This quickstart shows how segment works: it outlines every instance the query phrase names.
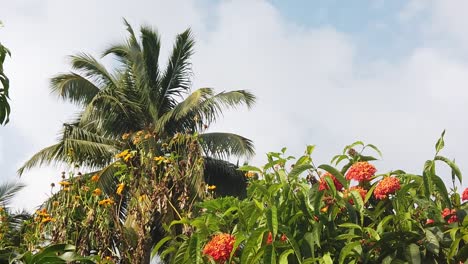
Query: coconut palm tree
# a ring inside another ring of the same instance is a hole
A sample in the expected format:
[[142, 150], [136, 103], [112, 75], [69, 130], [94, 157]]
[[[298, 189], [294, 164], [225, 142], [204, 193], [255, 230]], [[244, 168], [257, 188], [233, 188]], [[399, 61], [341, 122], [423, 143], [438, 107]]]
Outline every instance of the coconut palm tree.
[[236, 167], [223, 160], [230, 157], [247, 158], [254, 153], [253, 144], [249, 139], [230, 133], [202, 133], [219, 117], [223, 110], [244, 105], [250, 108], [255, 100], [254, 95], [244, 90], [215, 93], [212, 88], [201, 88], [191, 93], [191, 64], [190, 59], [193, 53], [194, 42], [190, 28], [178, 35], [166, 66], [162, 68], [159, 58], [161, 44], [159, 34], [149, 27], [143, 26], [140, 30], [140, 42], [130, 24], [124, 21], [129, 35], [128, 39], [123, 43], [112, 46], [103, 52], [103, 56], [113, 55], [117, 59], [112, 72], [92, 56], [82, 53], [71, 57], [72, 72], [56, 75], [51, 82], [52, 91], [63, 99], [78, 105], [82, 109], [73, 122], [64, 124], [62, 134], [58, 142], [39, 151], [19, 169], [19, 174], [34, 166], [59, 162], [69, 162], [97, 169], [103, 182], [110, 179], [114, 168], [111, 164], [114, 160], [114, 155], [128, 147], [128, 143], [123, 141], [121, 137], [125, 133], [144, 130], [159, 138], [170, 138], [179, 133], [199, 133], [200, 146], [207, 158], [207, 165], [205, 169], [205, 178], [208, 183], [217, 185], [219, 194], [241, 195], [245, 189], [245, 182], [242, 174], [236, 171]]

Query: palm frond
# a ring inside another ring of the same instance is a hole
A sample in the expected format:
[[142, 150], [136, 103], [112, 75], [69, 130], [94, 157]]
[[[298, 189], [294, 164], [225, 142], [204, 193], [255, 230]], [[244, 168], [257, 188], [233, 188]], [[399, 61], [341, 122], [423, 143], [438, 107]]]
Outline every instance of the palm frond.
[[76, 124], [64, 124], [62, 135], [58, 143], [43, 149], [34, 155], [18, 170], [19, 175], [23, 175], [24, 171], [32, 168], [38, 166], [51, 164], [55, 165], [59, 163], [68, 162], [72, 161], [80, 165], [87, 166], [91, 168], [98, 168], [107, 165], [118, 151], [118, 142], [112, 138], [107, 137], [80, 127]]
[[253, 143], [251, 140], [236, 134], [228, 133], [223, 133], [218, 132], [214, 133], [204, 133], [199, 135], [200, 139], [201, 139], [200, 144], [205, 154], [206, 155], [218, 159], [226, 159], [233, 156], [238, 157], [244, 156], [244, 157], [248, 158], [252, 157], [255, 153]]
[[78, 74], [72, 72], [67, 74], [60, 74], [56, 76], [51, 79], [51, 87], [52, 93], [56, 94], [62, 98], [76, 104], [85, 105], [91, 102], [95, 96], [99, 93], [100, 89], [94, 84], [89, 80]]
[[141, 27], [141, 36], [143, 48], [143, 58], [145, 65], [146, 70], [146, 74], [148, 78], [148, 83], [151, 88], [156, 90], [158, 86], [159, 76], [160, 73], [158, 64], [159, 62], [160, 46], [161, 48], [160, 38], [157, 32], [148, 27], [143, 26], [145, 27]]
[[213, 92], [212, 88], [201, 88], [194, 92], [185, 100], [177, 105], [165, 114], [158, 120], [157, 129], [160, 130], [165, 130], [166, 133], [187, 132], [194, 132], [203, 125], [209, 125], [214, 122], [222, 113], [227, 108], [235, 108], [240, 105], [244, 104], [251, 108], [255, 101], [255, 96], [249, 92], [242, 90], [226, 92], [222, 92], [212, 96]]
[[176, 98], [189, 91], [191, 82], [190, 78], [191, 76], [191, 67], [190, 58], [193, 53], [194, 41], [190, 29], [188, 29], [177, 36], [175, 44], [166, 69], [161, 80], [161, 88], [158, 93], [159, 102], [157, 103], [159, 116], [173, 108], [176, 104]]
[[38, 167], [47, 164], [55, 164], [59, 162], [65, 162], [67, 158], [62, 155], [63, 151], [63, 144], [58, 143], [45, 148], [44, 148], [35, 154], [18, 169], [17, 173], [21, 176], [25, 171], [35, 167]]
[[246, 191], [247, 183], [245, 179], [244, 173], [238, 170], [237, 166], [233, 164], [226, 161], [207, 157], [205, 159], [205, 167], [204, 172], [205, 182], [210, 185], [215, 185], [217, 194], [225, 196], [227, 195], [236, 196], [241, 198], [246, 196]]
[[70, 57], [71, 59], [72, 68], [76, 70], [86, 78], [90, 80], [98, 86], [103, 87], [107, 86], [112, 87], [116, 86], [114, 77], [108, 72], [104, 66], [100, 63], [92, 56], [85, 53], [80, 53], [77, 55], [73, 55]]
[[0, 206], [5, 207], [7, 206], [18, 192], [26, 186], [24, 184], [8, 182], [0, 185]]

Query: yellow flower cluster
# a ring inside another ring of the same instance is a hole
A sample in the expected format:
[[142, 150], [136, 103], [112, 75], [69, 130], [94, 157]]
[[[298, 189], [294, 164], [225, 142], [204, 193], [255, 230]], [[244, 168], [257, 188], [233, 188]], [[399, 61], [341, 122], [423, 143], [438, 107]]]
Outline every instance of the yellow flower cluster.
[[133, 155], [128, 149], [126, 150], [125, 150], [115, 156], [118, 159], [123, 158], [124, 161], [127, 162], [133, 157]]
[[47, 211], [44, 207], [43, 209], [35, 211], [37, 216], [35, 218], [36, 222], [41, 222], [39, 223], [45, 224], [51, 222], [55, 222], [56, 220], [55, 218], [51, 217], [51, 216]]
[[216, 186], [214, 185], [208, 185], [208, 190], [210, 191], [214, 191], [216, 188]]
[[100, 196], [102, 193], [101, 189], [97, 188], [93, 191], [93, 195], [98, 196]]
[[100, 201], [99, 202], [98, 204], [102, 206], [109, 206], [115, 203], [114, 202], [112, 199], [108, 198]]
[[70, 182], [66, 181], [63, 181], [59, 182], [60, 185], [65, 188], [70, 186], [72, 184]]

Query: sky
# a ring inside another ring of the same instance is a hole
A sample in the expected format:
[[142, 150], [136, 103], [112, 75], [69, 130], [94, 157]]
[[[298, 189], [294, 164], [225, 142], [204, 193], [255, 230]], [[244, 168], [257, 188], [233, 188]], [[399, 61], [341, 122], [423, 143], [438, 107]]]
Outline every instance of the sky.
[[[383, 153], [382, 159], [374, 163], [382, 174], [396, 168], [420, 174], [425, 160], [434, 157], [434, 145], [442, 131], [446, 130], [446, 147], [441, 154], [457, 161], [462, 171], [468, 170], [468, 36], [467, 0], [358, 0], [354, 1], [320, 0], [313, 1], [251, 0], [226, 1], [210, 0], [137, 1], [99, 0], [66, 1], [60, 0], [18, 0], [2, 2], [0, 41], [11, 50], [13, 56], [6, 61], [5, 70], [11, 81], [11, 122], [0, 129], [0, 182], [19, 181], [27, 185], [14, 202], [14, 207], [32, 210], [50, 195], [50, 182], [57, 182], [64, 167], [47, 167], [32, 169], [19, 178], [15, 172], [27, 159], [42, 148], [54, 144], [63, 123], [69, 121], [78, 110], [50, 93], [49, 81], [52, 76], [70, 70], [67, 57], [78, 52], [86, 52], [98, 57], [110, 45], [124, 40], [126, 32], [122, 22], [123, 16], [136, 28], [144, 24], [156, 28], [162, 36], [162, 60], [166, 59], [177, 34], [190, 27], [197, 39], [193, 59], [193, 88], [212, 87], [218, 91], [248, 89], [258, 97], [257, 104], [250, 110], [241, 108], [226, 113], [209, 131], [227, 131], [240, 134], [254, 141], [257, 155], [248, 162], [260, 166], [265, 160], [265, 153], [287, 147], [290, 155], [300, 156], [307, 145], [316, 144], [315, 164], [326, 163], [346, 145], [358, 140], [377, 145]], [[450, 173], [441, 163], [439, 175], [451, 186]], [[108, 66], [112, 61], [104, 59]]]

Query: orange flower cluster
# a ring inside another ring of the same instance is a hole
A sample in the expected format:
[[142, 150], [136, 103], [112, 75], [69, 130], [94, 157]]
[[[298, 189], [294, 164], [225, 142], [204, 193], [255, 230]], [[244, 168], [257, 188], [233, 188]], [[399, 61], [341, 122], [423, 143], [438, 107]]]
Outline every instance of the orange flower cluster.
[[[360, 195], [363, 201], [364, 201], [367, 194], [367, 190], [366, 190], [359, 186], [352, 186], [354, 187], [350, 187], [349, 190], [345, 190], [344, 194], [344, 198], [347, 198], [352, 195], [349, 193], [354, 190], [355, 191], [357, 191]], [[352, 198], [348, 201], [352, 204], [354, 204], [354, 202]]]
[[399, 179], [395, 177], [386, 177], [378, 183], [374, 191], [374, 195], [376, 198], [381, 200], [386, 199], [389, 194], [393, 194], [398, 190], [401, 188]]
[[112, 199], [108, 198], [103, 200], [102, 200], [98, 202], [99, 205], [104, 206], [109, 206], [115, 203], [114, 202]]
[[123, 189], [124, 191], [125, 183], [120, 183], [117, 188], [116, 190], [116, 194], [121, 195], [122, 195]]
[[464, 190], [462, 196], [462, 200], [464, 201], [468, 200], [468, 188], [464, 188], [466, 189]]
[[44, 207], [43, 209], [39, 210], [36, 211], [36, 215], [37, 215], [35, 219], [38, 222], [45, 224], [49, 222], [55, 222], [56, 220], [55, 218], [51, 217], [51, 216]]
[[341, 184], [339, 180], [337, 180], [335, 176], [328, 172], [327, 172], [321, 176], [319, 182], [320, 183], [319, 187], [319, 191], [325, 190], [329, 190], [329, 187], [326, 180], [325, 179], [326, 177], [330, 177], [332, 179], [335, 186], [336, 190], [341, 190], [343, 189], [343, 185]]
[[346, 179], [349, 180], [353, 179], [360, 182], [361, 181], [369, 181], [372, 176], [374, 176], [375, 172], [377, 171], [375, 167], [371, 164], [367, 162], [357, 162], [350, 167], [346, 174]]
[[442, 217], [447, 220], [448, 223], [453, 223], [458, 221], [458, 219], [456, 215], [456, 210], [454, 209], [450, 210], [449, 208], [445, 208], [441, 213]]
[[211, 256], [216, 262], [221, 263], [225, 263], [230, 257], [231, 252], [232, 252], [235, 241], [235, 237], [229, 234], [222, 233], [224, 234], [219, 234], [213, 237], [205, 246], [203, 250], [203, 254]]
[[98, 182], [100, 177], [100, 175], [98, 174], [96, 174], [91, 177], [91, 181], [96, 182]]

